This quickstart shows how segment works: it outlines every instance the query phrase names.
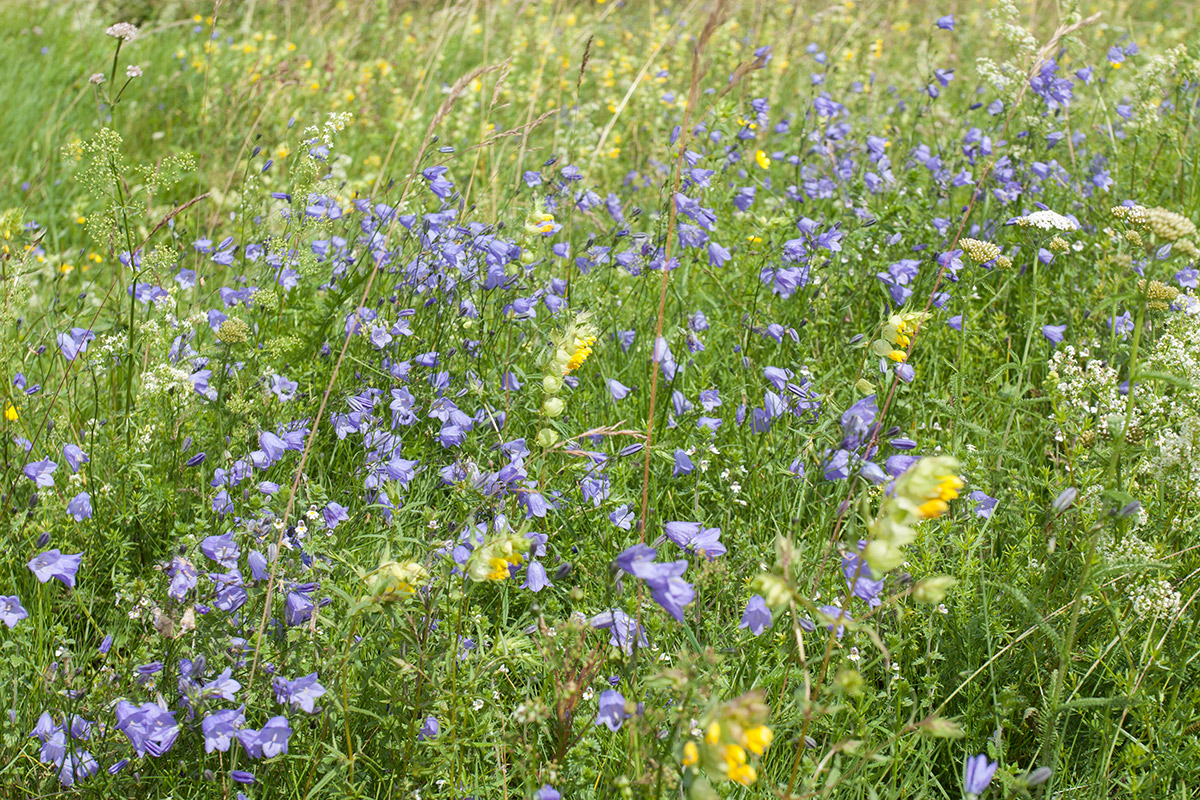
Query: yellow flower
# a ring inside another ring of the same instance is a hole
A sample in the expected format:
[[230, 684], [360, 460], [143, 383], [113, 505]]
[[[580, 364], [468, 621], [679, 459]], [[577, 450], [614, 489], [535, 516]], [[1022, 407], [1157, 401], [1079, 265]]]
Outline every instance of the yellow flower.
[[729, 779], [743, 786], [750, 786], [756, 781], [757, 775], [755, 768], [747, 764], [742, 764], [730, 769], [729, 774]]
[[747, 764], [747, 758], [745, 750], [737, 744], [729, 744], [724, 749], [724, 759], [729, 779], [744, 786], [748, 786], [755, 782], [757, 776], [755, 768]]
[[759, 726], [745, 731], [746, 748], [756, 755], [762, 755], [773, 740], [773, 733], [771, 729], [766, 726]]
[[592, 352], [592, 345], [596, 342], [596, 337], [588, 335], [581, 339], [577, 338], [575, 344], [575, 348], [571, 355], [567, 365], [567, 372], [568, 374], [580, 367]]
[[737, 766], [747, 762], [747, 756], [745, 750], [740, 746], [736, 744], [730, 744], [725, 746], [723, 756], [726, 764], [731, 770]]
[[684, 745], [682, 762], [684, 766], [693, 766], [699, 762], [699, 752], [695, 742], [689, 741]]
[[711, 745], [715, 745], [720, 740], [721, 732], [721, 727], [719, 723], [714, 721], [708, 727], [705, 734], [705, 741]]
[[415, 593], [417, 587], [428, 581], [429, 573], [425, 568], [414, 562], [401, 562], [387, 561], [375, 570], [368, 580], [372, 596], [379, 602], [392, 602]]
[[917, 514], [921, 517], [927, 519], [943, 515], [948, 509], [948, 501], [958, 497], [958, 490], [964, 486], [963, 481], [955, 475], [946, 475], [941, 477], [938, 483], [931, 493], [928, 500], [917, 507]]
[[510, 575], [510, 565], [520, 565], [524, 560], [524, 554], [528, 551], [530, 544], [528, 538], [513, 532], [490, 539], [473, 551], [467, 563], [467, 576], [474, 582], [506, 580]]
[[6, 404], [5, 415], [6, 420], [13, 423], [19, 419], [19, 415], [14, 405], [10, 402]]
[[770, 158], [763, 150], [757, 150], [755, 157], [756, 162], [760, 168], [767, 169], [771, 162]]

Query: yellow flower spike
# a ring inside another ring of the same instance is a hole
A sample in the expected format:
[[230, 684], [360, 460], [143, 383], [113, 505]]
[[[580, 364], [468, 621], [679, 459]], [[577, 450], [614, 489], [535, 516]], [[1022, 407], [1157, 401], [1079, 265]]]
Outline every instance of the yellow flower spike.
[[699, 762], [699, 752], [695, 743], [689, 740], [684, 746], [682, 764], [685, 766], [693, 766]]
[[592, 352], [592, 345], [596, 342], [596, 337], [592, 336], [588, 336], [581, 340], [576, 339], [576, 346], [568, 361], [566, 371], [568, 374], [573, 371], [578, 369], [590, 355]]

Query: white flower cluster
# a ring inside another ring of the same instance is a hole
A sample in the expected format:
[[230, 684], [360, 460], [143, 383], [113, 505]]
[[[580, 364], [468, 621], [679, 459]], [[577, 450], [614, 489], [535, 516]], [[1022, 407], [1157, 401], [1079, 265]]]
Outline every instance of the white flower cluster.
[[1014, 219], [1013, 224], [1023, 227], [1033, 227], [1048, 231], [1073, 231], [1078, 229], [1077, 223], [1068, 217], [1050, 210], [1039, 210], [1025, 216]]
[[1132, 586], [1129, 597], [1134, 614], [1141, 619], [1169, 620], [1178, 615], [1181, 604], [1181, 594], [1167, 580], [1152, 580], [1145, 583]]
[[1200, 340], [1200, 315], [1174, 314], [1167, 317], [1164, 327], [1147, 360], [1148, 369], [1176, 376], [1189, 388], [1173, 388], [1156, 382], [1146, 389], [1157, 402], [1154, 409], [1158, 414], [1149, 450], [1141, 465], [1141, 472], [1163, 482], [1185, 496], [1200, 500], [1200, 387], [1200, 363], [1200, 353], [1196, 349], [1196, 342]]
[[[1065, 345], [1056, 351], [1050, 362], [1050, 390], [1055, 402], [1059, 426], [1056, 436], [1058, 441], [1065, 441], [1068, 436], [1078, 436], [1089, 430], [1097, 429], [1102, 435], [1109, 433], [1110, 426], [1115, 420], [1120, 426], [1125, 424], [1126, 399], [1119, 391], [1119, 372], [1102, 359], [1092, 357], [1091, 349], [1086, 346], [1077, 351], [1073, 345]], [[1135, 404], [1130, 426], [1141, 425], [1141, 408]]]
[[106, 34], [112, 37], [120, 39], [126, 43], [135, 39], [138, 33], [138, 28], [133, 24], [126, 22], [121, 22], [110, 26], [106, 30]]
[[144, 400], [158, 398], [169, 398], [180, 404], [193, 396], [193, 384], [189, 373], [168, 363], [160, 363], [142, 373], [138, 394], [139, 400]]

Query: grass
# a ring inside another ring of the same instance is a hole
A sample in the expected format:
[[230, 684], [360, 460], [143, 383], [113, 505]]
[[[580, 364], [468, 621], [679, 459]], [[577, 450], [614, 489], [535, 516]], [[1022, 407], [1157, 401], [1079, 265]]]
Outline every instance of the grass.
[[[1200, 81], [1191, 8], [1158, 4], [1004, 5], [551, 2], [6, 5], [1, 29], [7, 124], [0, 127], [2, 433], [0, 595], [2, 794], [158, 797], [800, 797], [1195, 797], [1198, 560], [1192, 535], [1200, 512], [1195, 115]], [[979, 753], [997, 770], [989, 782], [963, 764]], [[127, 19], [140, 31], [122, 45], [105, 28]]]

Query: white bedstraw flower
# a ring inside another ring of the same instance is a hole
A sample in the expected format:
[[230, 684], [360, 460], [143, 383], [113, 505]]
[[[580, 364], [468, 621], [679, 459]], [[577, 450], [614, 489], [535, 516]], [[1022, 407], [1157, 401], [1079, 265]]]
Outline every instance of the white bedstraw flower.
[[143, 73], [142, 68], [138, 65], [131, 64], [126, 67], [126, 76], [131, 79], [141, 77]]

